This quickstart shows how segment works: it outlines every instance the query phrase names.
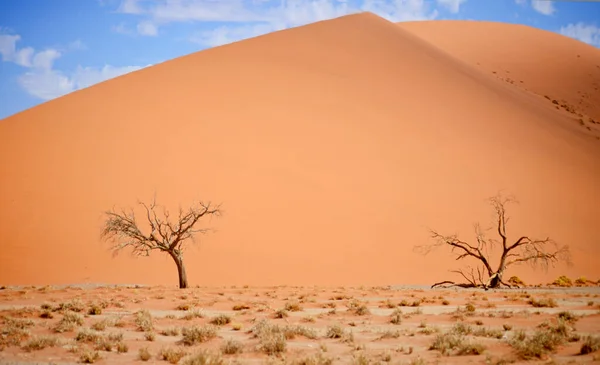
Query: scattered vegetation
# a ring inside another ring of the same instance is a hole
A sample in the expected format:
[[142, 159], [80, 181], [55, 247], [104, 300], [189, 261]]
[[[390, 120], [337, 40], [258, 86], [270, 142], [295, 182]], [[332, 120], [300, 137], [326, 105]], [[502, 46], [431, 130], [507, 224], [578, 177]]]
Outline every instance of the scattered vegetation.
[[556, 325], [546, 324], [537, 329], [533, 334], [528, 335], [522, 330], [515, 332], [510, 342], [511, 346], [515, 349], [519, 357], [525, 360], [538, 358], [539, 359], [543, 358], [546, 354], [551, 353], [556, 351], [557, 347], [566, 342], [571, 334], [571, 330], [565, 321], [559, 319]]

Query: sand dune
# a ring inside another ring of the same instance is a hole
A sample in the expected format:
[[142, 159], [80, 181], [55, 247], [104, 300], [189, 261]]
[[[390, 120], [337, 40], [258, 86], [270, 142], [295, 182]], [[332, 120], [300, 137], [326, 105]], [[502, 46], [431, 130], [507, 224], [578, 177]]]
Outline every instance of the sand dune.
[[[187, 269], [192, 285], [269, 285], [273, 284], [326, 285], [429, 283], [446, 276], [457, 265], [444, 251], [426, 258], [412, 252], [413, 245], [428, 243], [427, 226], [472, 238], [471, 223], [492, 218], [485, 200], [502, 188], [516, 195], [522, 203], [511, 209], [510, 237], [526, 234], [552, 237], [572, 246], [576, 266], [548, 272], [516, 270], [526, 281], [546, 280], [561, 273], [599, 278], [597, 221], [600, 214], [600, 145], [596, 125], [590, 131], [579, 125], [576, 116], [558, 109], [538, 93], [568, 100], [577, 99], [576, 91], [593, 89], [593, 78], [581, 78], [562, 90], [544, 79], [543, 67], [557, 67], [550, 61], [536, 67], [540, 74], [529, 74], [525, 66], [510, 68], [530, 76], [525, 83], [534, 93], [498, 79], [485, 68], [472, 65], [479, 58], [439, 34], [437, 21], [403, 27], [367, 13], [321, 22], [199, 52], [116, 78], [32, 108], [0, 122], [0, 241], [5, 246], [0, 257], [0, 282], [10, 284], [55, 284], [87, 281], [121, 283], [176, 284], [176, 269], [168, 257], [158, 257], [133, 260], [126, 253], [114, 259], [99, 240], [103, 211], [114, 206], [131, 206], [138, 198], [148, 200], [156, 190], [159, 201], [173, 208], [197, 198], [223, 203], [224, 216], [210, 223], [218, 232], [202, 237], [200, 245], [187, 253]], [[512, 48], [500, 48], [526, 40], [545, 44], [538, 52], [525, 46], [531, 59], [543, 60], [549, 53], [571, 57], [575, 49], [589, 65], [600, 63], [597, 53], [577, 42], [529, 28], [493, 24], [507, 39], [496, 44], [498, 54], [481, 54], [494, 60], [503, 55], [511, 62]], [[455, 23], [456, 32], [469, 32], [470, 23]], [[591, 106], [584, 112], [595, 115]]]
[[561, 35], [522, 25], [477, 21], [437, 21], [433, 22], [405, 22], [397, 24], [402, 28], [432, 43], [454, 56], [517, 87], [549, 98], [571, 107], [571, 114], [587, 123], [590, 117], [600, 124], [600, 71], [600, 49]]

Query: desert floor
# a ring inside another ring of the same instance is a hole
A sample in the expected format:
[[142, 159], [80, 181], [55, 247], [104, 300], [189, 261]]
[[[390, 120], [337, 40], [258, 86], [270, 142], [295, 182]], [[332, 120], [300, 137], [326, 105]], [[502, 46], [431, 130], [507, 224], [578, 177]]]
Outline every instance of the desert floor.
[[[63, 364], [91, 361], [101, 364], [143, 363], [144, 354], [148, 363], [211, 364], [229, 363], [348, 364], [498, 364], [532, 362], [585, 363], [600, 361], [600, 288], [532, 288], [495, 290], [431, 289], [420, 287], [200, 287], [181, 290], [173, 287], [113, 286], [87, 286], [61, 287], [7, 287], [0, 291], [1, 349], [0, 364], [54, 363]], [[589, 354], [579, 355], [584, 342], [591, 345]], [[448, 350], [430, 349], [436, 341]], [[527, 336], [518, 337], [522, 329]]]

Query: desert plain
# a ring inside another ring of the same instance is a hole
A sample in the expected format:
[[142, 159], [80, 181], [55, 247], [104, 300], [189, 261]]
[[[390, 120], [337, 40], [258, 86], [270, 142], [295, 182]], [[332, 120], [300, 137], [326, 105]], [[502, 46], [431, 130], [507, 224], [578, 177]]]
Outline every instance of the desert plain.
[[[472, 21], [431, 21], [394, 23], [365, 12], [280, 31], [177, 58], [68, 94], [0, 121], [0, 303], [0, 363], [14, 364], [95, 362], [100, 364], [141, 363], [219, 364], [272, 363], [306, 364], [353, 363], [429, 364], [583, 363], [599, 361], [599, 291], [600, 143], [600, 49], [557, 34], [521, 25]], [[571, 249], [573, 266], [559, 264], [542, 271], [515, 265], [505, 277], [518, 276], [528, 283], [551, 283], [560, 275], [591, 278], [578, 287], [535, 286], [507, 289], [428, 288], [435, 281], [460, 279], [448, 272], [464, 267], [447, 249], [420, 256], [413, 248], [430, 243], [428, 228], [474, 242], [473, 222], [481, 222], [487, 237], [494, 237], [494, 218], [485, 200], [502, 190], [516, 196], [520, 204], [510, 205], [507, 232], [511, 243], [523, 236], [548, 237]], [[177, 290], [174, 263], [166, 254], [134, 259], [126, 252], [114, 258], [100, 236], [107, 209], [125, 209], [154, 196], [171, 211], [198, 199], [222, 204], [224, 215], [201, 224], [214, 230], [200, 237], [184, 255], [190, 288]]]
[[539, 287], [493, 290], [410, 287], [299, 287], [285, 286], [263, 287], [199, 287], [182, 289], [166, 286], [111, 285], [75, 286], [65, 287], [11, 287], [1, 290], [2, 349], [0, 360], [3, 364], [72, 364], [76, 363], [125, 364], [133, 363], [178, 364], [511, 364], [534, 363], [579, 364], [600, 362], [600, 288], [592, 286], [567, 288]]

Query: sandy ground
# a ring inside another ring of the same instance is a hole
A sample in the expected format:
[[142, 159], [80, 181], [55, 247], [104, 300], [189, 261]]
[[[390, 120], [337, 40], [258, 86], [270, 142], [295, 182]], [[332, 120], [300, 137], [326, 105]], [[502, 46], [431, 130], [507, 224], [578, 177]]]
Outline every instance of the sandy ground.
[[[170, 287], [75, 285], [62, 287], [9, 287], [0, 291], [0, 311], [3, 347], [0, 356], [1, 364], [28, 364], [41, 363], [68, 364], [81, 362], [83, 353], [99, 354], [98, 364], [142, 363], [140, 349], [149, 350], [148, 363], [169, 363], [158, 355], [165, 349], [175, 350], [188, 355], [182, 359], [175, 358], [172, 363], [184, 364], [194, 355], [204, 351], [227, 364], [337, 364], [504, 364], [525, 362], [510, 342], [521, 329], [531, 336], [535, 331], [556, 327], [561, 316], [567, 319], [564, 343], [529, 362], [587, 363], [600, 361], [600, 352], [578, 355], [587, 335], [600, 336], [600, 287], [561, 289], [530, 288], [486, 291], [479, 290], [388, 287], [204, 287], [181, 290]], [[482, 345], [477, 354], [458, 355], [459, 348], [450, 349], [443, 355], [440, 350], [430, 348], [436, 338], [452, 331], [460, 331], [462, 344]], [[278, 327], [285, 339], [278, 351], [267, 355], [270, 336], [256, 330], [265, 323]], [[186, 328], [214, 328], [214, 335], [195, 343], [184, 343]], [[57, 333], [63, 318], [74, 313], [83, 321]], [[48, 347], [40, 348], [40, 338], [49, 337], [58, 340]], [[533, 307], [531, 300], [538, 302], [554, 300], [552, 307]], [[238, 353], [226, 354], [224, 348], [229, 342], [230, 348], [237, 347]], [[330, 335], [334, 328], [342, 329], [337, 338]], [[139, 320], [141, 311], [146, 311], [149, 319]], [[215, 318], [223, 321], [214, 325]], [[112, 343], [110, 350], [103, 346]]]

